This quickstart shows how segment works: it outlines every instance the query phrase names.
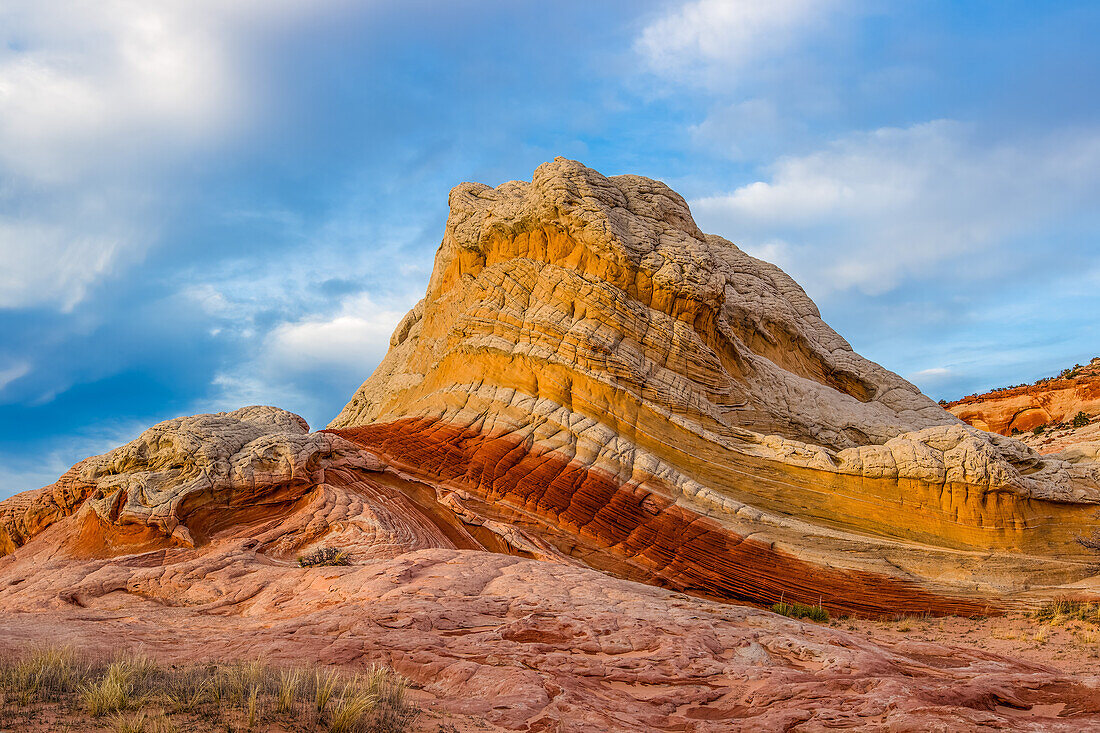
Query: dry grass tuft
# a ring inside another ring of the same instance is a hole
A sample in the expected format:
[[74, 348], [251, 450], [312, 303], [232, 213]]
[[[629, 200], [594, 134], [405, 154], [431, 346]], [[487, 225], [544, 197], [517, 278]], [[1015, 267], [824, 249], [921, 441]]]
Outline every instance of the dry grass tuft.
[[1032, 614], [1032, 618], [1041, 621], [1056, 624], [1062, 624], [1072, 621], [1082, 621], [1100, 625], [1100, 603], [1063, 598], [1059, 598], [1052, 601], [1039, 610]]
[[774, 612], [782, 615], [794, 618], [805, 618], [816, 622], [823, 623], [828, 622], [830, 617], [828, 611], [821, 604], [813, 605], [808, 605], [796, 602], [792, 603], [781, 602], [772, 605], [770, 609]]
[[125, 661], [111, 663], [102, 679], [95, 682], [82, 684], [80, 689], [82, 701], [86, 710], [92, 717], [97, 718], [109, 713], [117, 713], [130, 708], [133, 702], [135, 670]]
[[336, 685], [338, 676], [335, 670], [316, 670], [314, 674], [314, 698], [316, 710], [320, 712], [326, 708], [333, 695]]
[[300, 696], [303, 676], [301, 670], [281, 670], [276, 702], [276, 710], [281, 713], [286, 713], [292, 711]]
[[373, 667], [364, 672], [350, 675], [332, 668], [294, 669], [276, 667], [259, 660], [201, 666], [163, 667], [144, 657], [126, 656], [104, 662], [75, 654], [71, 649], [43, 648], [0, 659], [0, 730], [21, 730], [45, 716], [56, 721], [55, 730], [107, 729], [116, 733], [161, 733], [266, 730], [276, 727], [287, 730], [332, 731], [336, 733], [402, 733], [409, 730], [420, 711], [406, 700], [406, 681], [385, 668]]
[[915, 617], [909, 616], [905, 616], [898, 620], [896, 630], [903, 633], [911, 631], [916, 620]]
[[142, 712], [132, 716], [124, 716], [120, 714], [116, 714], [111, 721], [111, 729], [113, 733], [146, 733], [146, 727], [147, 717], [146, 713]]

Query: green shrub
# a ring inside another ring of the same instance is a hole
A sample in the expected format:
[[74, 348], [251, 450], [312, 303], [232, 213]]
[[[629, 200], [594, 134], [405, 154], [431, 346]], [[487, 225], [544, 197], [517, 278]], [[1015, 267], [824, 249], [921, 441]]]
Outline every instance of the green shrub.
[[793, 618], [805, 618], [816, 622], [823, 623], [828, 621], [830, 617], [828, 611], [821, 605], [808, 605], [795, 602], [793, 603], [779, 602], [771, 606], [771, 610], [776, 613]]
[[1075, 428], [1081, 428], [1087, 426], [1089, 423], [1089, 416], [1081, 410], [1073, 417], [1071, 425]]
[[1032, 433], [1035, 435], [1042, 435], [1045, 431], [1045, 424], [1043, 425], [1039, 425], [1032, 429]]

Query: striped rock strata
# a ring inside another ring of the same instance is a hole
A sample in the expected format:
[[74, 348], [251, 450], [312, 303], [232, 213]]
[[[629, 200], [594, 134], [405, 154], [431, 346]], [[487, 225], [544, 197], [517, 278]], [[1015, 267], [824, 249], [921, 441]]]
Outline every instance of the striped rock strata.
[[[798, 729], [1075, 731], [1100, 725], [1100, 681], [976, 650], [915, 641], [878, 645], [850, 632], [789, 619], [763, 610], [709, 601], [609, 576], [548, 551], [535, 560], [539, 542], [514, 525], [484, 519], [453, 492], [437, 503], [435, 491], [394, 473], [370, 453], [331, 433], [308, 433], [300, 418], [273, 408], [248, 408], [234, 412], [167, 421], [113, 452], [84, 461], [51, 488], [0, 504], [10, 553], [0, 556], [0, 655], [49, 642], [108, 657], [126, 648], [168, 663], [255, 659], [286, 665], [337, 665], [358, 670], [382, 662], [411, 679], [418, 701], [468, 730], [586, 733], [609, 731], [782, 731]], [[322, 545], [351, 549], [351, 566], [299, 568], [295, 553]], [[419, 731], [437, 730], [439, 718], [426, 718]]]
[[426, 295], [396, 328], [387, 357], [329, 427], [410, 476], [477, 501], [587, 563], [632, 578], [719, 598], [771, 602], [786, 597], [856, 612], [964, 611], [1017, 602], [1020, 592], [1083, 580], [1092, 573], [1074, 537], [1091, 532], [1100, 500], [1100, 464], [1043, 457], [1016, 440], [967, 427], [897, 375], [861, 357], [823, 321], [807, 294], [781, 270], [698, 228], [684, 200], [662, 183], [635, 176], [608, 177], [561, 157], [538, 168], [530, 183], [462, 184], [450, 193], [451, 212]]

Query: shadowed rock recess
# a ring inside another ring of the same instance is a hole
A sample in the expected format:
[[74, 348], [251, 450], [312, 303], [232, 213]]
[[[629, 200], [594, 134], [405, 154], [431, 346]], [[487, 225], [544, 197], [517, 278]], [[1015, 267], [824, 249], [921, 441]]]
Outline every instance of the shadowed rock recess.
[[[536, 169], [532, 182], [458, 186], [426, 296], [397, 326], [387, 357], [326, 431], [312, 432], [301, 418], [270, 406], [181, 418], [156, 425], [125, 446], [77, 464], [52, 485], [0, 503], [0, 652], [46, 639], [106, 652], [129, 646], [169, 661], [267, 656], [274, 662], [390, 665], [413, 681], [426, 706], [499, 729], [520, 731], [865, 729], [870, 730], [1075, 730], [1100, 724], [1098, 681], [973, 650], [910, 641], [887, 645], [725, 601], [821, 603], [833, 612], [869, 615], [994, 613], [1061, 594], [1097, 592], [1094, 561], [1075, 540], [1098, 526], [1100, 465], [1081, 453], [1041, 456], [1020, 442], [964, 425], [900, 377], [858, 356], [823, 320], [806, 294], [782, 271], [697, 228], [683, 199], [661, 183], [636, 176], [607, 177], [560, 157]], [[296, 557], [324, 546], [348, 550], [350, 566], [299, 568]]]

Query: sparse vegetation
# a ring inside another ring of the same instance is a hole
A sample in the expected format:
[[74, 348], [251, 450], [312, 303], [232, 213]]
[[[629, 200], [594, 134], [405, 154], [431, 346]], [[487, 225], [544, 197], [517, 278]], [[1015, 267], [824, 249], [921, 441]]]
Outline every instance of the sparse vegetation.
[[1079, 411], [1073, 418], [1071, 423], [1073, 428], [1082, 428], [1088, 425], [1090, 421], [1088, 416], [1084, 411]]
[[1075, 364], [1074, 367], [1065, 369], [1059, 374], [1059, 378], [1064, 379], [1070, 379], [1075, 378], [1080, 375], [1081, 372], [1084, 367], [1080, 364]]
[[1045, 423], [1037, 426], [1032, 429], [1032, 433], [1035, 435], [1042, 435], [1045, 431]]
[[135, 669], [139, 666], [127, 660], [111, 663], [102, 679], [94, 682], [82, 684], [80, 690], [82, 703], [87, 713], [96, 719], [108, 713], [117, 713], [133, 707], [133, 697], [135, 686]]
[[259, 661], [198, 666], [160, 666], [143, 657], [128, 656], [99, 661], [75, 654], [71, 649], [45, 648], [0, 658], [0, 728], [1, 732], [29, 730], [104, 730], [119, 733], [160, 733], [267, 730], [276, 727], [290, 731], [331, 731], [335, 733], [401, 733], [410, 729], [419, 711], [407, 701], [405, 680], [383, 667], [375, 667], [357, 674], [333, 669], [290, 669], [271, 666]]
[[337, 548], [319, 548], [297, 558], [300, 567], [330, 566], [346, 566], [350, 564], [350, 556], [348, 551]]
[[1100, 603], [1060, 598], [1049, 602], [1039, 610], [1032, 613], [1032, 618], [1053, 624], [1060, 624], [1071, 621], [1082, 621], [1100, 625]]
[[916, 620], [915, 617], [909, 616], [905, 616], [898, 620], [896, 630], [903, 633], [911, 631]]
[[771, 610], [776, 613], [793, 618], [805, 618], [815, 622], [824, 623], [829, 621], [829, 613], [821, 604], [813, 605], [808, 605], [795, 602], [793, 603], [781, 602], [771, 605]]

